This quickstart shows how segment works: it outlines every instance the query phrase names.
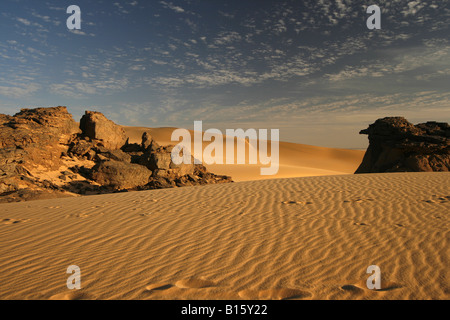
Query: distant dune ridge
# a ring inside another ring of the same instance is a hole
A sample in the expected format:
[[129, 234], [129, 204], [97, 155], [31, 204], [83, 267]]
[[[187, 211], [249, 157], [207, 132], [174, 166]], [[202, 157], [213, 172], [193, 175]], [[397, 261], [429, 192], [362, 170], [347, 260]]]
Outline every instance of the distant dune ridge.
[[[204, 165], [211, 171], [220, 174], [225, 174], [231, 176], [234, 181], [241, 181], [271, 179], [289, 177], [316, 176], [323, 175], [346, 174], [353, 173], [361, 162], [364, 155], [364, 151], [343, 149], [328, 148], [313, 146], [284, 142], [280, 142], [279, 148], [280, 154], [279, 172], [275, 175], [271, 176], [264, 176], [260, 175], [260, 169], [263, 165], [259, 163], [255, 165], [251, 165], [247, 164], [243, 165], [235, 164], [229, 165], [223, 164]], [[128, 127], [125, 126], [124, 129], [131, 142], [138, 142], [144, 132], [149, 132], [154, 139], [161, 145], [174, 144], [171, 140], [171, 133], [177, 128], [162, 128]], [[203, 150], [207, 145], [211, 142], [203, 142]], [[194, 143], [193, 136], [195, 136], [191, 130], [192, 144]], [[248, 143], [246, 143], [247, 160], [248, 158]], [[194, 149], [192, 153], [195, 157]]]

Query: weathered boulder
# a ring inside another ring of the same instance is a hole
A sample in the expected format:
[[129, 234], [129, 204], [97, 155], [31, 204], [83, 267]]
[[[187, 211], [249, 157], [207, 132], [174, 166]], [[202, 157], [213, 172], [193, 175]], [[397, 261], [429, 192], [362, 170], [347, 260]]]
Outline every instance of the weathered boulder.
[[175, 179], [181, 176], [194, 173], [194, 159], [195, 158], [191, 157], [191, 163], [187, 164], [182, 163], [178, 165], [174, 164], [171, 158], [171, 153], [174, 146], [163, 146], [153, 150], [149, 148], [137, 159], [137, 163], [145, 166], [149, 169], [153, 171], [155, 177], [166, 177], [170, 178]]
[[150, 157], [149, 168], [159, 169], [166, 170], [170, 169], [171, 162], [172, 162], [170, 153], [162, 152], [158, 152], [156, 153], [152, 153]]
[[97, 147], [97, 143], [93, 141], [88, 141], [84, 139], [74, 139], [70, 145], [68, 150], [68, 154], [73, 157], [74, 156], [81, 158], [79, 157], [84, 157], [90, 160], [92, 160], [95, 155], [95, 150], [93, 150]]
[[404, 117], [388, 117], [380, 119], [359, 133], [369, 135], [369, 146], [361, 164], [355, 173], [405, 172], [406, 171], [416, 172], [425, 171], [450, 171], [450, 127], [447, 123], [429, 122], [416, 125], [411, 124]]
[[101, 140], [105, 148], [112, 150], [120, 149], [120, 148], [126, 144], [127, 138], [124, 131], [122, 127], [116, 124], [112, 121], [106, 118], [102, 113], [93, 111], [86, 111], [82, 117], [80, 121], [80, 129], [82, 130], [82, 134], [90, 138], [90, 139]]
[[52, 183], [33, 176], [29, 170], [37, 168], [45, 168], [50, 171], [61, 167], [61, 154], [66, 151], [72, 136], [80, 131], [76, 123], [65, 107], [55, 107], [52, 108], [23, 109], [13, 116], [0, 115], [0, 202], [19, 201], [45, 197], [64, 196], [64, 192]]
[[80, 131], [76, 123], [68, 112], [66, 107], [60, 107], [28, 109], [21, 109], [21, 111], [13, 116], [3, 115], [0, 116], [0, 148], [17, 147], [37, 146], [41, 147], [58, 144], [68, 144], [73, 134], [77, 133]]
[[142, 136], [142, 138], [141, 147], [143, 151], [148, 151], [152, 152], [160, 148], [159, 144], [154, 140], [148, 132], [144, 132]]
[[65, 196], [72, 194], [95, 194], [129, 190], [137, 190], [233, 182], [230, 177], [215, 175], [209, 172], [202, 165], [194, 164], [194, 159], [191, 155], [191, 163], [175, 165], [170, 157], [174, 146], [160, 146], [147, 132], [143, 134], [141, 143], [130, 144], [122, 128], [109, 120], [102, 113], [89, 111], [82, 117], [79, 128], [65, 107], [48, 108], [25, 109], [13, 116], [0, 114], [0, 202], [29, 200], [41, 198]]
[[152, 172], [145, 167], [137, 164], [117, 161], [106, 161], [96, 164], [92, 169], [91, 178], [93, 180], [101, 185], [115, 189], [131, 189], [146, 185], [149, 181]]
[[130, 163], [131, 161], [131, 156], [128, 154], [119, 149], [115, 150], [103, 150], [103, 148], [97, 148], [95, 149], [97, 158], [96, 159], [97, 161], [112, 160], [126, 162]]
[[66, 107], [56, 107], [52, 108], [23, 109], [18, 113], [13, 116], [0, 115], [0, 169], [1, 175], [0, 179], [1, 189], [1, 193], [15, 191], [30, 186], [31, 182], [24, 183], [25, 180], [30, 178], [29, 170], [39, 167], [43, 167], [52, 170], [59, 168], [61, 164], [61, 153], [67, 150], [67, 146], [73, 135], [80, 131], [76, 123], [67, 111]]

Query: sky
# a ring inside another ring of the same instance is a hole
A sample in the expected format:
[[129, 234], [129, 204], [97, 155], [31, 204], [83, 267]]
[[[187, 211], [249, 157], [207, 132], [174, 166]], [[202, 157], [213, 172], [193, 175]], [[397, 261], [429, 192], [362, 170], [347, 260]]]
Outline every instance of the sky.
[[[151, 0], [95, 1], [74, 0], [0, 0], [0, 113], [15, 114], [22, 108], [66, 106], [77, 122], [86, 109], [99, 111], [119, 124], [132, 126], [193, 128], [193, 121], [202, 120], [204, 129], [280, 129], [280, 140], [328, 147], [349, 148], [366, 148], [368, 140], [358, 132], [377, 119], [386, 116], [403, 116], [413, 123], [433, 121], [450, 122], [450, 1], [436, 0], [413, 1], [353, 0], [269, 1], [263, 0], [215, 1], [205, 0], [165, 1]], [[368, 30], [366, 20], [371, 16], [365, 10], [374, 3], [381, 8], [381, 30]], [[68, 30], [66, 20], [71, 16], [66, 11], [71, 4], [81, 8], [81, 30]]]

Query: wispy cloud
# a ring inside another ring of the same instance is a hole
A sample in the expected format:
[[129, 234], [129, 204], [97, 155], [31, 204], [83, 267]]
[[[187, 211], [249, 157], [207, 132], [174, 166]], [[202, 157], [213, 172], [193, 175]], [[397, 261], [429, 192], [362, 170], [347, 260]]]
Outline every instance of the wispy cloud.
[[36, 12], [32, 12], [32, 16], [37, 18], [47, 23], [50, 23], [56, 26], [59, 26], [61, 23], [61, 21], [56, 19], [53, 19], [49, 16], [45, 15], [41, 15]]
[[184, 13], [185, 11], [182, 7], [174, 5], [173, 3], [164, 1], [160, 1], [160, 2], [163, 6], [164, 7], [172, 10], [177, 13]]
[[89, 36], [93, 37], [96, 35], [93, 33], [85, 33], [87, 32], [80, 30], [75, 29], [71, 30], [67, 30], [71, 33], [77, 35], [85, 36]]
[[27, 26], [30, 26], [31, 25], [31, 21], [28, 20], [23, 18], [17, 17], [19, 18], [16, 18], [17, 21]]
[[0, 96], [4, 96], [12, 98], [20, 98], [25, 96], [29, 96], [34, 93], [40, 89], [40, 85], [33, 83], [29, 83], [31, 84], [25, 84], [14, 86], [0, 86]]

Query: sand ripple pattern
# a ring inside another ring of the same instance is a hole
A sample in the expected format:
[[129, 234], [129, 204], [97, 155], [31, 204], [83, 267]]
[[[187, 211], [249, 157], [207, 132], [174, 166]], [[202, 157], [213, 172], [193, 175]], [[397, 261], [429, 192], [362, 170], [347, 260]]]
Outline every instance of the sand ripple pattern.
[[[396, 173], [385, 174], [310, 177], [242, 182], [232, 184], [113, 194], [0, 205], [0, 299], [296, 299], [449, 299], [449, 251], [450, 173]], [[66, 289], [67, 267], [74, 264], [81, 268], [82, 290], [73, 292]], [[382, 271], [382, 290], [370, 290], [366, 288], [367, 266], [377, 264]]]

